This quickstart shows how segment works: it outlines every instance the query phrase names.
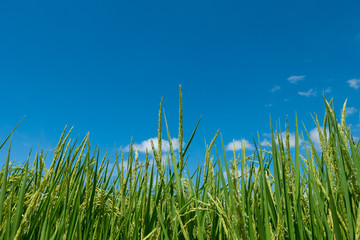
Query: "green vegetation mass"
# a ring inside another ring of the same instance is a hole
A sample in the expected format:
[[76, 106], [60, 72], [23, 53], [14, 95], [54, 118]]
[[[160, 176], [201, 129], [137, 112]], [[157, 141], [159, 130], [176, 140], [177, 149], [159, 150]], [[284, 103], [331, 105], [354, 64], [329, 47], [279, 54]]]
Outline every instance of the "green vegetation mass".
[[[295, 126], [295, 152], [290, 151], [289, 126], [287, 122], [285, 137], [270, 124], [271, 134], [270, 151], [261, 150], [260, 139], [255, 141], [256, 148], [252, 155], [246, 155], [244, 143], [240, 154], [234, 153], [232, 159], [227, 159], [224, 145], [217, 132], [211, 142], [206, 147], [205, 158], [195, 171], [190, 172], [187, 163], [187, 152], [197, 129], [197, 124], [191, 137], [183, 147], [182, 114], [182, 100], [180, 88], [179, 131], [179, 152], [174, 152], [165, 116], [160, 103], [158, 135], [158, 149], [152, 142], [152, 151], [146, 154], [145, 161], [140, 161], [136, 150], [131, 145], [127, 156], [117, 152], [114, 158], [100, 157], [98, 148], [90, 149], [88, 134], [81, 142], [69, 139], [70, 131], [64, 130], [56, 147], [51, 165], [46, 168], [44, 151], [37, 152], [34, 161], [29, 159], [20, 165], [10, 162], [11, 134], [0, 147], [2, 152], [6, 142], [9, 146], [7, 157], [0, 173], [0, 239], [197, 239], [360, 239], [360, 142], [352, 137], [350, 129], [345, 122], [345, 102], [341, 121], [338, 123], [332, 102], [324, 100], [326, 109], [322, 126], [315, 114], [314, 119], [317, 125], [322, 151], [319, 155], [304, 126], [304, 134], [299, 134], [297, 119]], [[170, 144], [170, 153], [164, 158], [161, 148], [162, 139], [161, 130], [164, 122], [167, 132], [167, 138]], [[308, 142], [304, 144], [303, 157], [300, 153], [299, 141]], [[218, 149], [215, 142], [220, 142]]]

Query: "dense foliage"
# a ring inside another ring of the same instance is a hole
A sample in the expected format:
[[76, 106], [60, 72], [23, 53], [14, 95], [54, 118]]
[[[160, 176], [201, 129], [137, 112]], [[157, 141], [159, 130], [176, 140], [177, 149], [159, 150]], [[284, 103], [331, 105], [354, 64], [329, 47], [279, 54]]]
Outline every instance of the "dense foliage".
[[[184, 147], [183, 144], [182, 119], [182, 98], [180, 89], [179, 152], [174, 152], [165, 116], [160, 105], [157, 149], [154, 142], [144, 161], [140, 161], [136, 150], [131, 144], [128, 156], [118, 152], [113, 160], [106, 156], [100, 158], [98, 148], [91, 149], [88, 134], [81, 142], [71, 140], [65, 128], [55, 149], [52, 164], [47, 168], [44, 161], [46, 154], [39, 150], [34, 161], [28, 160], [19, 166], [9, 161], [11, 142], [11, 134], [0, 147], [3, 152], [5, 143], [9, 145], [8, 155], [0, 173], [0, 239], [7, 239], [280, 239], [360, 239], [360, 141], [354, 139], [345, 122], [345, 103], [341, 121], [338, 123], [332, 102], [325, 101], [326, 109], [323, 124], [319, 124], [317, 116], [313, 116], [318, 128], [322, 152], [318, 153], [304, 126], [304, 135], [299, 134], [297, 120], [295, 126], [295, 152], [290, 151], [289, 127], [287, 122], [285, 137], [270, 124], [271, 132], [270, 151], [265, 151], [258, 140], [253, 155], [245, 155], [245, 142], [239, 155], [234, 152], [232, 159], [227, 159], [222, 139], [218, 139], [220, 150], [216, 146], [218, 132], [206, 147], [204, 163], [191, 173], [187, 165], [187, 151], [198, 125]], [[162, 119], [165, 123], [170, 147], [170, 154], [164, 158], [162, 151]], [[300, 140], [307, 143], [301, 152], [299, 145]]]

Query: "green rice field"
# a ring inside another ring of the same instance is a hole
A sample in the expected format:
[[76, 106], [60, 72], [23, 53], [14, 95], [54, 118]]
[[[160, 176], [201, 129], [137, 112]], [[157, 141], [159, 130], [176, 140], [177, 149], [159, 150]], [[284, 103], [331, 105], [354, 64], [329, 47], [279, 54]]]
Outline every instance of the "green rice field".
[[[350, 128], [345, 121], [346, 101], [341, 119], [337, 119], [332, 101], [324, 100], [325, 116], [313, 116], [317, 126], [322, 151], [317, 150], [305, 127], [296, 121], [294, 125], [295, 131], [295, 148], [290, 148], [289, 123], [285, 123], [285, 138], [270, 119], [271, 141], [265, 151], [257, 135], [254, 139], [255, 150], [250, 154], [245, 151], [245, 141], [240, 152], [234, 152], [231, 157], [226, 156], [221, 134], [217, 131], [204, 150], [204, 157], [195, 170], [189, 168], [187, 162], [190, 157], [188, 151], [199, 124], [195, 126], [190, 139], [183, 139], [182, 95], [180, 91], [179, 126], [178, 130], [179, 150], [174, 152], [165, 115], [160, 104], [158, 127], [158, 143], [154, 143], [144, 159], [139, 159], [138, 153], [131, 143], [129, 153], [117, 152], [114, 157], [100, 156], [98, 148], [91, 148], [88, 135], [75, 141], [71, 137], [71, 129], [65, 128], [54, 151], [51, 165], [45, 165], [46, 152], [39, 151], [30, 158], [19, 163], [10, 161], [12, 132], [7, 139], [1, 139], [0, 151], [7, 152], [7, 159], [1, 159], [0, 186], [0, 239], [85, 239], [223, 239], [360, 239], [360, 141], [352, 136]], [[163, 139], [169, 141], [170, 152], [165, 158], [161, 148]], [[300, 141], [304, 142], [304, 148], [299, 146]], [[162, 136], [162, 130], [168, 134]]]

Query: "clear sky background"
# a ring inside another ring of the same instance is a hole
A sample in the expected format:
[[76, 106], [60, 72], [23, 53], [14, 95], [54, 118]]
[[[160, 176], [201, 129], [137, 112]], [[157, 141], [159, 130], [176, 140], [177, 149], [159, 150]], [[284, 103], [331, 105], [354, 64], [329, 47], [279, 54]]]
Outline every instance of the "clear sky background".
[[[192, 162], [204, 156], [204, 138], [208, 143], [219, 128], [226, 145], [235, 140], [245, 139], [249, 141], [248, 148], [251, 152], [252, 137], [259, 131], [262, 141], [268, 138], [270, 119], [280, 120], [283, 125], [288, 114], [290, 121], [290, 130], [294, 132], [294, 118], [297, 111], [299, 122], [303, 121], [310, 132], [315, 127], [310, 114], [319, 113], [321, 120], [324, 112], [323, 91], [327, 99], [333, 98], [339, 114], [346, 97], [348, 101], [348, 123], [352, 123], [354, 135], [360, 136], [360, 1], [142, 1], [11, 1], [3, 0], [0, 4], [0, 140], [2, 141], [22, 117], [27, 115], [14, 135], [12, 160], [25, 161], [30, 148], [54, 148], [65, 125], [74, 126], [73, 137], [83, 137], [89, 131], [92, 144], [113, 152], [114, 144], [125, 149], [132, 136], [140, 151], [149, 146], [149, 139], [157, 136], [157, 116], [161, 97], [164, 97], [164, 107], [173, 138], [177, 136], [179, 84], [183, 85], [184, 129], [185, 142], [189, 139], [198, 119], [202, 118], [196, 137], [189, 151]], [[2, 164], [6, 150], [2, 148], [0, 155]]]

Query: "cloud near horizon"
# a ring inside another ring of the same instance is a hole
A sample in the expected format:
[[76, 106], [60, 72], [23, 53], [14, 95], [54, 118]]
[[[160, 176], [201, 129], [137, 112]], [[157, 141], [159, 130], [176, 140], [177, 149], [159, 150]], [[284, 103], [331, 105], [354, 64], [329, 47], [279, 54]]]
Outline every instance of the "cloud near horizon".
[[[151, 141], [153, 141], [154, 146], [157, 151], [158, 149], [158, 139], [156, 136], [155, 138], [151, 138], [143, 141], [139, 144], [135, 143], [133, 145], [134, 149], [136, 149], [140, 152], [142, 153], [146, 153], [146, 151], [151, 152], [152, 152]], [[162, 152], [169, 152], [170, 150], [170, 146], [169, 141], [163, 139], [162, 142]], [[178, 150], [179, 146], [179, 142], [177, 138], [173, 138], [171, 139], [172, 145], [174, 150]], [[125, 152], [128, 152], [130, 147], [128, 144], [124, 149]]]
[[[289, 132], [289, 139], [290, 143], [289, 144], [290, 148], [294, 148], [295, 146], [295, 132]], [[281, 135], [282, 135], [282, 139], [283, 139], [285, 145], [286, 137], [286, 132], [282, 132]], [[299, 146], [302, 145], [303, 142], [300, 136], [299, 137]], [[277, 137], [276, 136], [276, 141], [278, 141]]]
[[[238, 168], [237, 171], [238, 178], [241, 178], [242, 176], [241, 168]], [[248, 168], [244, 175], [245, 177], [249, 176], [250, 170], [251, 169], [249, 165]], [[227, 180], [228, 180], [227, 172], [225, 171], [223, 171], [223, 175], [226, 181]], [[254, 167], [255, 173], [256, 174], [258, 172], [259, 168], [260, 167], [256, 166]]]
[[234, 143], [235, 145], [235, 151], [237, 151], [241, 150], [241, 144], [242, 146], [241, 142], [244, 141], [245, 145], [245, 149], [248, 150], [254, 150], [255, 148], [254, 144], [250, 143], [248, 140], [244, 139], [240, 140], [234, 140], [234, 141], [227, 144], [226, 149], [228, 151], [233, 151], [234, 149]]
[[295, 76], [291, 76], [286, 79], [290, 82], [290, 83], [295, 84], [299, 81], [303, 80], [305, 77], [305, 75], [298, 75], [300, 76], [293, 75]]
[[[261, 143], [262, 148], [263, 147], [267, 147], [271, 146], [271, 134], [269, 133], [263, 133], [264, 138]], [[289, 132], [289, 139], [290, 143], [289, 144], [290, 148], [294, 148], [295, 146], [295, 132]], [[281, 136], [284, 146], [286, 143], [286, 132], [281, 132]], [[303, 141], [301, 137], [299, 135], [299, 145], [300, 147], [303, 143]], [[276, 144], [278, 144], [278, 138], [276, 134], [275, 137]]]
[[[317, 151], [322, 151], [320, 141], [318, 130], [316, 127], [312, 129], [309, 133], [311, 140], [313, 143]], [[329, 135], [329, 134], [328, 130], [326, 130], [327, 134], [328, 137]]]

